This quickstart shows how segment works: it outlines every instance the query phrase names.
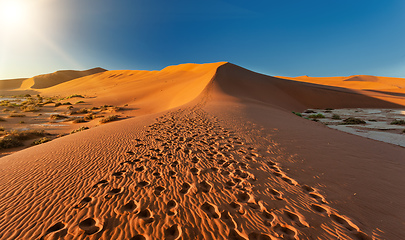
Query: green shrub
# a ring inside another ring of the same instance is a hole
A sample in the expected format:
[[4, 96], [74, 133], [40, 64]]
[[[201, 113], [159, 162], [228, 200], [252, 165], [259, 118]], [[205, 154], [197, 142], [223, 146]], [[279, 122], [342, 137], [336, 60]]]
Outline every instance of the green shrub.
[[30, 105], [26, 105], [28, 106], [24, 106], [20, 107], [21, 111], [26, 112], [36, 112], [40, 110], [35, 107], [36, 106]]
[[77, 98], [85, 98], [81, 95], [75, 94], [72, 95], [67, 97], [64, 99]]
[[41, 130], [26, 130], [24, 131], [16, 131], [8, 132], [7, 135], [0, 140], [0, 149], [3, 149], [16, 147], [23, 146], [22, 140], [27, 140], [31, 138], [42, 137], [48, 134], [45, 131]]
[[292, 113], [300, 117], [302, 117], [302, 114], [301, 113], [292, 111]]
[[324, 115], [319, 113], [320, 114], [313, 114], [307, 117], [314, 119], [323, 118], [325, 118], [325, 116]]
[[336, 120], [340, 120], [341, 118], [339, 115], [335, 114], [333, 114], [332, 119]]
[[390, 123], [392, 125], [405, 125], [405, 120], [395, 120]]
[[100, 121], [100, 123], [105, 123], [118, 120], [118, 116], [116, 115], [112, 115], [108, 116], [104, 118], [103, 117]]
[[358, 118], [350, 117], [342, 121], [345, 122], [341, 124], [346, 125], [362, 124], [366, 124], [366, 122], [365, 121]]
[[78, 104], [85, 103], [84, 101], [78, 101], [74, 104]]
[[47, 142], [51, 141], [53, 139], [51, 139], [47, 137], [43, 137], [43, 138], [38, 139], [33, 142], [32, 145], [37, 145]]
[[89, 127], [83, 126], [78, 129], [74, 130], [69, 134], [74, 134], [74, 133], [83, 131], [89, 129]]
[[59, 103], [55, 103], [55, 107], [58, 107], [62, 105], [62, 104], [58, 102]]
[[55, 120], [57, 120], [69, 118], [70, 117], [58, 114], [52, 114], [50, 117], [50, 119]]

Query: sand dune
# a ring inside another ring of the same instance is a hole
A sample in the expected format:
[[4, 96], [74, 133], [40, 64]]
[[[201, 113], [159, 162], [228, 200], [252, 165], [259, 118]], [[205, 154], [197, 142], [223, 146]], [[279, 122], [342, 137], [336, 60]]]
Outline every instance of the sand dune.
[[109, 71], [76, 79], [42, 90], [41, 94], [84, 94], [94, 97], [94, 101], [128, 104], [139, 109], [138, 117], [98, 127], [24, 150], [0, 159], [0, 239], [373, 239], [404, 239], [404, 207], [405, 185], [403, 175], [405, 149], [395, 146], [339, 132], [291, 114], [292, 110], [321, 107], [404, 107], [400, 104], [364, 95], [354, 89], [299, 82], [261, 75], [228, 63], [201, 64], [188, 64], [169, 67], [160, 71]]

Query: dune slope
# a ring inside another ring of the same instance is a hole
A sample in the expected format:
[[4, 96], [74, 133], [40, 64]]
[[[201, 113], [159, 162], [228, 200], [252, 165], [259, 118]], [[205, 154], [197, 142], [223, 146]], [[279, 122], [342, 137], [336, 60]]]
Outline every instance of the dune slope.
[[[350, 90], [296, 82], [260, 75], [228, 63], [205, 65], [182, 65], [165, 69], [159, 72], [107, 72], [99, 74], [100, 79], [90, 76], [81, 79], [81, 86], [75, 86], [74, 80], [59, 85], [72, 92], [89, 89], [88, 94], [97, 87], [97, 97], [121, 103], [132, 101], [147, 110], [143, 116], [101, 126], [30, 148], [0, 159], [0, 239], [315, 239], [402, 239], [404, 223], [403, 211], [404, 181], [402, 176], [404, 149], [335, 131], [291, 114], [291, 110], [320, 106], [393, 106], [392, 103], [362, 95]], [[337, 102], [335, 94], [349, 99]], [[54, 93], [63, 89], [54, 86]], [[128, 77], [133, 77], [134, 83], [128, 82]], [[105, 84], [110, 90], [101, 88]], [[43, 92], [52, 93], [50, 88]]]

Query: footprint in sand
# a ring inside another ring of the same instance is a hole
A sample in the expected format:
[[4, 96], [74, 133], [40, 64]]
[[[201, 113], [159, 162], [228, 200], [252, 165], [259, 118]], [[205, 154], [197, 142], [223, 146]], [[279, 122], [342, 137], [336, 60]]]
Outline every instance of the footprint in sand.
[[195, 156], [195, 157], [192, 158], [191, 161], [196, 164], [197, 163], [200, 161], [200, 158]]
[[261, 233], [253, 232], [249, 234], [248, 237], [249, 240], [272, 240], [275, 239], [270, 236], [271, 235]]
[[135, 153], [132, 151], [127, 151], [126, 153], [130, 155], [134, 155]]
[[138, 210], [138, 205], [135, 201], [131, 200], [130, 201], [126, 203], [126, 204], [121, 207], [120, 212], [124, 214], [125, 214], [136, 213], [134, 214], [138, 213], [137, 208]]
[[266, 209], [263, 210], [263, 215], [266, 220], [265, 220], [264, 224], [267, 226], [272, 226], [276, 219], [276, 217], [273, 212], [271, 212]]
[[205, 181], [200, 182], [199, 185], [199, 190], [202, 192], [207, 193], [211, 191], [212, 190], [212, 186], [211, 184], [204, 180]]
[[115, 172], [111, 175], [114, 177], [118, 178], [122, 178], [124, 175], [126, 171], [127, 170], [123, 170], [121, 171]]
[[268, 190], [276, 199], [280, 200], [284, 199], [282, 197], [282, 193], [274, 189], [270, 188], [268, 188]]
[[316, 211], [314, 212], [320, 213], [322, 215], [328, 214], [329, 212], [327, 208], [317, 204], [311, 204], [311, 208], [314, 210]]
[[236, 202], [231, 202], [230, 204], [231, 208], [235, 209], [239, 214], [243, 215], [247, 212], [243, 209], [242, 205]]
[[319, 202], [327, 204], [327, 202], [324, 197], [320, 194], [316, 192], [310, 192], [309, 195], [313, 198], [317, 200]]
[[92, 235], [99, 232], [103, 229], [103, 226], [98, 219], [94, 218], [87, 218], [79, 223], [79, 228], [84, 231], [84, 233], [88, 235]]
[[234, 219], [229, 212], [230, 211], [225, 210], [221, 212], [221, 220], [231, 229], [235, 229], [237, 228], [237, 224]]
[[331, 219], [343, 226], [350, 231], [359, 230], [358, 227], [349, 220], [346, 218], [336, 213], [331, 213], [330, 215]]
[[84, 207], [88, 204], [93, 200], [91, 197], [86, 197], [82, 199], [79, 204], [78, 204], [73, 208], [80, 209]]
[[309, 227], [309, 225], [304, 219], [302, 215], [292, 212], [288, 210], [284, 210], [284, 214], [295, 224], [300, 227]]
[[194, 167], [190, 169], [190, 172], [194, 175], [199, 175], [200, 171], [200, 169], [196, 168], [194, 168]]
[[45, 233], [40, 239], [41, 240], [45, 239], [45, 237], [52, 234], [52, 239], [58, 239], [64, 237], [67, 233], [67, 231], [66, 224], [62, 222], [58, 222], [49, 227]]
[[295, 240], [297, 239], [297, 230], [293, 227], [292, 226], [278, 223], [274, 228], [274, 229], [282, 239]]
[[137, 186], [143, 188], [141, 187], [145, 187], [151, 184], [147, 181], [142, 181], [138, 183]]
[[140, 166], [140, 167], [135, 168], [135, 171], [141, 172], [145, 170], [145, 167], [144, 166]]
[[170, 170], [169, 173], [168, 172], [170, 178], [176, 178], [177, 176], [176, 177], [177, 173], [174, 171]]
[[228, 240], [248, 240], [248, 238], [241, 233], [236, 229], [231, 229], [228, 236]]
[[157, 178], [160, 178], [161, 176], [160, 172], [153, 172], [155, 173], [151, 174]]
[[101, 180], [92, 186], [94, 187], [92, 188], [96, 188], [101, 186], [105, 186], [109, 183], [108, 182], [107, 180]]
[[167, 202], [167, 212], [169, 216], [175, 216], [177, 214], [177, 210], [178, 204], [175, 200], [169, 200], [171, 201]]
[[154, 191], [154, 193], [156, 196], [160, 196], [161, 194], [166, 188], [162, 186], [157, 186]]
[[134, 236], [129, 240], [147, 240], [147, 238], [143, 235], [139, 234]]
[[107, 199], [109, 199], [116, 195], [118, 195], [122, 193], [123, 193], [124, 189], [122, 188], [114, 188], [108, 191], [106, 196], [104, 197]]
[[182, 184], [182, 187], [180, 191], [178, 191], [182, 194], [187, 194], [191, 188], [191, 185], [188, 183], [186, 182]]
[[143, 210], [138, 213], [138, 217], [144, 221], [146, 223], [152, 223], [154, 220], [152, 213], [149, 209], [145, 209]]
[[244, 202], [242, 203], [250, 202], [253, 198], [251, 194], [245, 192], [241, 192], [237, 194], [236, 197], [237, 198], [239, 202]]
[[217, 206], [213, 204], [206, 202], [203, 205], [202, 203], [201, 209], [206, 213], [208, 217], [216, 219], [221, 217], [221, 215], [219, 211]]
[[168, 240], [176, 240], [180, 239], [182, 235], [182, 231], [181, 227], [177, 224], [175, 224], [170, 227], [165, 229], [164, 231], [165, 239]]

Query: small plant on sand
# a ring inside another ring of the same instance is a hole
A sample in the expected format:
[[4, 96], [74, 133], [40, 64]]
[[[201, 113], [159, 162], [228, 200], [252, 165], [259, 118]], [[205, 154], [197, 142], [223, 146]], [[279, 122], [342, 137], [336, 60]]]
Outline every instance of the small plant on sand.
[[302, 117], [302, 114], [301, 113], [292, 111], [292, 113], [300, 117]]
[[111, 109], [116, 112], [124, 110], [123, 109], [123, 108], [116, 106]]
[[6, 121], [4, 118], [0, 117], [0, 123], [2, 121]]
[[105, 123], [118, 120], [118, 116], [116, 115], [112, 115], [108, 116], [104, 118], [103, 117], [100, 121], [100, 123]]
[[4, 132], [5, 130], [5, 128], [1, 126], [0, 128], [0, 132]]
[[78, 101], [74, 104], [78, 104], [85, 103], [84, 101]]
[[324, 115], [319, 113], [320, 114], [313, 114], [307, 117], [314, 119], [323, 118], [325, 118], [325, 116]]
[[392, 125], [405, 125], [405, 120], [395, 120], [390, 123]]
[[68, 118], [68, 116], [61, 115], [59, 114], [52, 114], [50, 117], [50, 119], [55, 120], [59, 120]]
[[42, 103], [44, 105], [48, 104], [53, 103], [54, 103], [52, 100], [48, 100]]
[[70, 115], [77, 114], [82, 114], [91, 112], [91, 110], [84, 108], [83, 108], [79, 110], [72, 110], [70, 113]]
[[55, 103], [55, 107], [58, 107], [62, 105], [62, 104], [58, 102], [59, 103]]
[[38, 139], [34, 141], [33, 141], [32, 145], [37, 145], [47, 142], [51, 141], [53, 139], [51, 139], [47, 137], [43, 137], [43, 138]]
[[65, 98], [65, 99], [76, 98], [85, 98], [81, 95], [77, 94], [72, 94], [74, 95], [71, 95]]
[[304, 112], [305, 113], [317, 113], [314, 111], [309, 109]]
[[67, 109], [69, 110], [73, 109], [73, 106], [68, 106]]
[[332, 119], [336, 120], [340, 120], [341, 118], [339, 115], [335, 114], [333, 114]]
[[20, 121], [19, 124], [24, 124], [25, 122], [24, 121]]
[[83, 131], [89, 129], [89, 127], [83, 126], [78, 129], [74, 130], [69, 134], [74, 134], [74, 133]]
[[62, 105], [73, 105], [69, 102], [64, 102], [66, 103], [62, 103]]
[[85, 118], [87, 120], [92, 120], [97, 118], [101, 118], [105, 116], [99, 115], [95, 115], [94, 113], [90, 113], [86, 115]]
[[21, 114], [13, 114], [9, 115], [9, 117], [24, 117], [27, 115]]
[[76, 123], [82, 123], [87, 121], [82, 117], [77, 117], [79, 118], [76, 118], [71, 122]]
[[348, 118], [343, 120], [342, 126], [343, 125], [349, 125], [362, 124], [366, 124], [366, 122], [365, 121], [358, 118], [350, 117]]
[[5, 136], [1, 139], [0, 140], [0, 149], [4, 149], [16, 147], [23, 146], [22, 140], [26, 140], [38, 137], [43, 137], [48, 134], [45, 131], [41, 130], [26, 130], [24, 131], [17, 131], [7, 132]]
[[24, 106], [20, 107], [21, 111], [26, 112], [36, 112], [40, 110], [35, 107], [36, 106], [30, 105], [26, 105], [28, 106]]

